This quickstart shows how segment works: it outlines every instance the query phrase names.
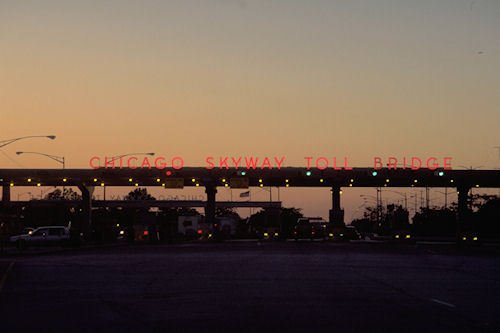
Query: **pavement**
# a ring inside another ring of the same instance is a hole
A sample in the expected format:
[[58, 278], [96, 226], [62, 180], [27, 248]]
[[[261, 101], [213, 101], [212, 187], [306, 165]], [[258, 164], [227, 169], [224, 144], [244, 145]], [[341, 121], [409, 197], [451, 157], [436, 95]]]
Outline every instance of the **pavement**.
[[108, 247], [33, 255], [0, 257], [0, 277], [4, 281], [0, 293], [0, 331], [5, 332], [274, 332], [364, 332], [500, 332], [500, 255], [493, 250], [407, 245], [342, 244], [311, 242], [234, 242], [220, 244], [194, 243], [170, 245]]

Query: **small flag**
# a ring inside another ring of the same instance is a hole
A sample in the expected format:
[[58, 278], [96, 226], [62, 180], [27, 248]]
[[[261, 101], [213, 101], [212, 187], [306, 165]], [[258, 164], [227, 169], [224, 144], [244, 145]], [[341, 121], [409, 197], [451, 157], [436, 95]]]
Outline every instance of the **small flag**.
[[250, 191], [248, 191], [240, 193], [240, 197], [242, 198], [243, 197], [249, 197], [250, 195]]

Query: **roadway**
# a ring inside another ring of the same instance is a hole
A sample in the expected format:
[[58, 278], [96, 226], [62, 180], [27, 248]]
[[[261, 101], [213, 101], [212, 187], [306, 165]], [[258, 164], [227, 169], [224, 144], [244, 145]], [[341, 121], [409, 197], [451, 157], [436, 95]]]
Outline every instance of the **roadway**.
[[301, 242], [274, 243], [234, 242], [221, 244], [188, 243], [175, 245], [129, 246], [63, 251], [59, 253], [0, 257], [0, 273], [4, 282], [0, 291], [0, 330], [4, 332], [42, 331], [59, 332], [135, 332], [139, 331], [198, 332], [309, 332], [333, 330], [337, 332], [349, 331], [392, 332], [466, 332], [475, 331], [498, 332], [500, 328], [500, 256], [487, 250], [459, 251], [451, 247], [424, 247], [407, 245], [342, 244]]

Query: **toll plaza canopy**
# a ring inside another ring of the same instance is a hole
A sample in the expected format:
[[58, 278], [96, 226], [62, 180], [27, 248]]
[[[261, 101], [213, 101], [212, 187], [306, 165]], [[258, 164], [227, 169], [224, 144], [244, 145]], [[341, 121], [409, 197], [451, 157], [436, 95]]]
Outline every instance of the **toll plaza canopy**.
[[2, 187], [2, 207], [10, 206], [10, 189], [15, 186], [77, 186], [82, 194], [82, 208], [85, 224], [90, 226], [93, 201], [91, 188], [95, 186], [161, 186], [167, 188], [183, 188], [189, 186], [199, 186], [204, 187], [207, 199], [204, 203], [206, 222], [216, 225], [216, 193], [219, 186], [242, 189], [252, 187], [331, 187], [332, 204], [329, 214], [329, 223], [344, 224], [344, 212], [341, 206], [340, 195], [342, 187], [454, 187], [458, 190], [458, 204], [457, 215], [458, 225], [465, 224], [470, 217], [468, 206], [469, 191], [472, 187], [493, 188], [500, 188], [500, 170], [470, 170], [420, 169], [416, 170], [406, 169], [374, 168], [330, 169], [323, 170], [292, 167], [277, 169], [252, 169], [185, 167], [181, 169], [134, 168], [64, 169], [0, 169], [0, 183]]
[[169, 188], [180, 188], [188, 186], [226, 186], [234, 188], [243, 188], [259, 186], [306, 187], [445, 187], [468, 188], [476, 187], [489, 188], [500, 188], [500, 170], [468, 170], [420, 169], [416, 170], [406, 169], [393, 169], [353, 168], [349, 170], [335, 170], [330, 168], [324, 170], [293, 167], [286, 167], [279, 169], [250, 169], [220, 168], [209, 169], [201, 167], [185, 167], [177, 170], [173, 169], [140, 168], [134, 169], [129, 168], [70, 169], [0, 169], [0, 184], [5, 187], [20, 186], [161, 186]]

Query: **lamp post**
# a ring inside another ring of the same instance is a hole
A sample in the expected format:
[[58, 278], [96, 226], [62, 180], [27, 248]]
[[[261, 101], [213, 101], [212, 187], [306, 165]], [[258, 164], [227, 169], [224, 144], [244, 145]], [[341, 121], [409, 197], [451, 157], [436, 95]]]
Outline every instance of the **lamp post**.
[[377, 192], [377, 196], [376, 197], [371, 195], [360, 195], [360, 197], [365, 198], [363, 199], [369, 198], [376, 201], [377, 211], [377, 224], [380, 224], [381, 222], [383, 210], [383, 206], [381, 189], [378, 187], [376, 188]]
[[405, 206], [405, 210], [407, 210], [407, 195], [405, 191], [405, 193], [392, 190], [386, 190], [384, 191], [389, 192], [397, 194], [403, 197], [404, 197]]
[[376, 197], [371, 195], [367, 195], [361, 194], [360, 197], [366, 199], [368, 198], [371, 199], [375, 201], [377, 201], [377, 198]]
[[27, 152], [20, 151], [16, 152], [17, 155], [26, 154], [33, 154], [45, 156], [61, 164], [62, 164], [63, 169], [65, 169], [65, 157], [63, 156], [52, 155], [38, 152]]
[[0, 148], [1, 148], [12, 143], [23, 139], [34, 138], [47, 138], [53, 140], [57, 137], [54, 135], [37, 135], [35, 136], [27, 136], [4, 140], [0, 141]]
[[417, 212], [417, 206], [418, 194], [412, 194], [410, 197], [410, 199], [414, 198], [415, 199], [414, 206], [414, 213], [416, 216]]
[[[109, 163], [110, 163], [115, 161], [124, 157], [138, 155], [142, 155], [153, 156], [156, 154], [153, 152], [139, 152], [137, 153], [128, 153], [115, 156], [111, 157], [109, 161], [106, 162]], [[103, 201], [106, 201], [106, 185], [104, 182], [103, 191]]]
[[148, 153], [142, 152], [138, 152], [140, 153], [128, 153], [111, 157], [109, 161], [107, 161], [107, 163], [111, 163], [111, 162], [115, 161], [124, 157], [138, 155], [144, 155], [153, 156], [156, 154], [153, 152], [146, 152]]
[[261, 191], [262, 190], [269, 192], [269, 202], [272, 202], [272, 187], [261, 187]]
[[451, 193], [451, 195], [458, 193], [456, 191], [454, 192], [448, 192], [448, 187], [447, 189], [446, 187], [444, 192], [442, 191], [435, 191], [436, 193], [443, 194], [445, 199], [445, 201], [444, 206], [446, 210], [448, 207], [448, 197]]
[[[65, 157], [63, 156], [52, 155], [38, 152], [27, 152], [19, 151], [15, 153], [18, 155], [25, 154], [31, 154], [44, 156], [49, 158], [61, 164], [62, 164], [63, 171], [65, 168]], [[65, 187], [63, 186], [62, 196], [64, 197], [64, 195]], [[42, 192], [41, 194], [41, 200], [42, 198]]]

